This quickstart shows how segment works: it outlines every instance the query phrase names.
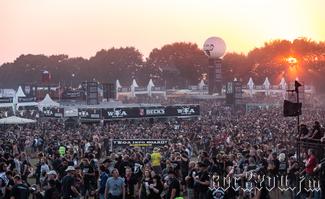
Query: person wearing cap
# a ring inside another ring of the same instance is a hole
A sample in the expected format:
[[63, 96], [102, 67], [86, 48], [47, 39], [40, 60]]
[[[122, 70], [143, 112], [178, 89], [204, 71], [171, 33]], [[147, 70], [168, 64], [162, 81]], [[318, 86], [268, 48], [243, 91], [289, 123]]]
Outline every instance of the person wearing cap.
[[57, 177], [58, 177], [57, 172], [53, 170], [52, 170], [48, 172], [46, 177], [42, 186], [44, 187], [42, 188], [49, 188], [49, 181], [51, 181], [52, 180], [55, 184], [57, 190], [61, 190], [61, 184]]
[[165, 183], [165, 188], [166, 186], [168, 190], [167, 191], [165, 199], [176, 199], [174, 198], [180, 197], [180, 184], [176, 177], [176, 174], [174, 170], [169, 170], [168, 173], [168, 183]]
[[207, 166], [204, 162], [200, 162], [198, 163], [199, 173], [194, 178], [194, 183], [195, 191], [198, 195], [198, 199], [206, 199], [207, 197], [207, 192], [210, 184], [209, 179], [210, 181], [209, 175], [207, 171]]
[[21, 177], [18, 175], [17, 174], [14, 178], [14, 182], [15, 184], [12, 188], [10, 199], [28, 199], [29, 197], [30, 192], [28, 186], [24, 184], [23, 183]]
[[65, 170], [67, 173], [67, 175], [63, 177], [62, 182], [62, 193], [63, 199], [68, 199], [76, 197], [81, 197], [81, 195], [77, 189], [76, 190], [75, 184], [75, 180], [74, 176], [75, 168], [72, 166], [67, 166], [69, 167]]

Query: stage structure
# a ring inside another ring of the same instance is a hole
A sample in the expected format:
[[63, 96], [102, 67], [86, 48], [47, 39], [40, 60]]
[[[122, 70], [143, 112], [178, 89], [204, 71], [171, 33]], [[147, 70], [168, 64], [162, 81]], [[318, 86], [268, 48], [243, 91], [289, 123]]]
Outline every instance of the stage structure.
[[226, 45], [223, 39], [222, 39], [218, 37], [209, 37], [205, 42], [203, 46], [203, 50], [206, 55], [207, 55], [209, 59], [208, 74], [208, 93], [211, 95], [217, 93], [221, 96], [222, 86], [222, 58], [224, 55], [226, 51]]

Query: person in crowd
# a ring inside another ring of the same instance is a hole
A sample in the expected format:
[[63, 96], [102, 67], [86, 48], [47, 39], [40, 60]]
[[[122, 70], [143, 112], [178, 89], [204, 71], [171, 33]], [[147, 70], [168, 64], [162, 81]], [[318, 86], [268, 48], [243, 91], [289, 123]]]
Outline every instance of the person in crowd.
[[203, 199], [207, 198], [207, 192], [209, 188], [210, 184], [210, 179], [209, 174], [207, 170], [208, 165], [207, 165], [203, 162], [199, 162], [198, 165], [198, 173], [194, 178], [194, 182], [195, 192], [197, 193], [198, 197], [198, 199]]
[[10, 199], [29, 199], [29, 197], [30, 191], [28, 186], [22, 182], [21, 176], [17, 175], [14, 177], [14, 181], [15, 185], [12, 188], [11, 192], [11, 196]]
[[67, 170], [66, 168], [67, 175], [64, 176], [62, 180], [62, 193], [63, 199], [69, 199], [79, 197], [81, 197], [80, 190], [79, 191], [76, 187], [76, 184], [74, 175], [76, 170], [73, 166], [68, 166]]
[[112, 173], [112, 177], [108, 178], [106, 185], [105, 191], [104, 198], [115, 199], [125, 199], [125, 182], [123, 178], [119, 176], [119, 172], [117, 169], [113, 169]]
[[161, 169], [161, 155], [158, 148], [156, 147], [155, 147], [152, 154], [151, 155], [151, 163], [152, 167], [156, 174], [161, 174], [162, 170]]
[[125, 184], [125, 198], [128, 199], [135, 199], [136, 197], [136, 191], [135, 189], [138, 181], [135, 175], [133, 174], [132, 169], [131, 167], [126, 167], [125, 172], [125, 178], [124, 176]]
[[150, 189], [149, 185], [152, 184], [152, 179], [151, 172], [148, 168], [146, 169], [145, 169], [143, 178], [141, 182], [139, 194], [140, 194], [140, 199], [149, 199], [150, 195]]
[[168, 178], [166, 182], [165, 183], [165, 188], [167, 188], [167, 192], [165, 196], [165, 199], [174, 199], [178, 197], [180, 197], [180, 184], [176, 177], [176, 175], [175, 171], [171, 170], [168, 173]]
[[109, 176], [106, 171], [106, 168], [104, 164], [103, 163], [100, 167], [100, 175], [98, 185], [98, 189], [97, 191], [99, 195], [99, 199], [104, 199], [105, 190], [106, 186], [107, 178], [108, 180]]

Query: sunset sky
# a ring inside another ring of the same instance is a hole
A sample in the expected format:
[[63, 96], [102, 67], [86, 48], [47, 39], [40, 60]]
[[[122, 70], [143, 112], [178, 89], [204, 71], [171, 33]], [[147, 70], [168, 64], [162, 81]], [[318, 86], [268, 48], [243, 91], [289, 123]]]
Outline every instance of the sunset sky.
[[0, 0], [0, 64], [12, 61], [21, 54], [67, 54], [72, 57], [80, 56], [87, 58], [94, 55], [97, 50], [123, 46], [133, 46], [139, 49], [147, 57], [152, 49], [167, 44], [178, 41], [195, 42], [201, 47], [205, 39], [211, 36], [221, 36], [226, 42], [228, 51], [247, 52], [255, 47], [262, 46], [266, 40], [282, 38], [291, 40], [303, 36], [319, 41], [325, 41], [325, 0], [113, 0]]

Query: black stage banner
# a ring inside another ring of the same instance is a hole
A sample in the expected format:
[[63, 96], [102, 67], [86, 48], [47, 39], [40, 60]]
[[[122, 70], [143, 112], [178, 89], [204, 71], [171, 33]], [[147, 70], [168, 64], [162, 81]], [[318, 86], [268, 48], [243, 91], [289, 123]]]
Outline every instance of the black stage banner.
[[100, 109], [85, 108], [83, 109], [78, 109], [78, 114], [79, 118], [84, 119], [101, 119], [102, 117], [101, 112], [103, 111]]
[[121, 119], [134, 118], [138, 118], [139, 116], [139, 108], [135, 108], [131, 107], [133, 108], [117, 108], [103, 109], [102, 112], [103, 119], [108, 119], [106, 120], [113, 119]]
[[18, 103], [31, 102], [35, 102], [36, 100], [36, 98], [34, 97], [18, 97]]
[[13, 102], [13, 98], [9, 97], [0, 97], [0, 103], [12, 103]]
[[64, 108], [56, 108], [52, 107], [54, 108], [43, 108], [43, 113], [44, 117], [47, 117], [60, 118], [64, 117]]
[[199, 105], [179, 105], [175, 106], [168, 106], [146, 107], [141, 107], [123, 108], [119, 108], [103, 109], [102, 112], [103, 119], [108, 120], [113, 119], [144, 118], [165, 117], [192, 117], [199, 116], [200, 114], [200, 109]]
[[157, 146], [163, 146], [168, 144], [169, 142], [169, 140], [165, 139], [113, 139], [112, 141], [111, 139], [112, 145], [113, 146], [127, 146], [140, 147]]

